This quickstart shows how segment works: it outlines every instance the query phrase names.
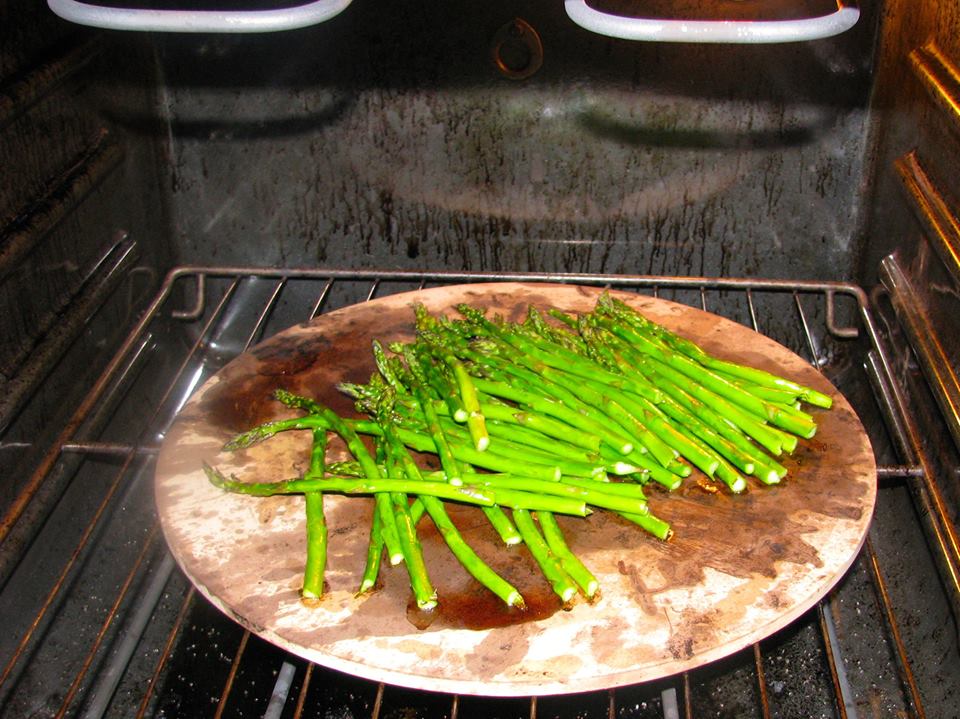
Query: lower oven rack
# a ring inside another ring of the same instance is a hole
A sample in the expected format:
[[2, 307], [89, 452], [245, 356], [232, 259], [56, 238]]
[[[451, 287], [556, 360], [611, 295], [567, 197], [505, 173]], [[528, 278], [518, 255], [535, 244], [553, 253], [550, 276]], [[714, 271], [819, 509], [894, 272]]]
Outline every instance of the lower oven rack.
[[[952, 588], [902, 550], [925, 553], [930, 535], [934, 566], [951, 567], [949, 524], [923, 463], [911, 449], [910, 421], [892, 380], [891, 360], [866, 294], [856, 285], [835, 282], [537, 273], [428, 272], [220, 267], [181, 267], [171, 271], [72, 415], [18, 483], [0, 524], [0, 608], [10, 627], [0, 642], [0, 714], [12, 716], [230, 716], [507, 717], [924, 716], [945, 699], [936, 691], [945, 671], [928, 658], [939, 649], [923, 646], [924, 622], [950, 621]], [[562, 698], [490, 699], [414, 692], [347, 677], [276, 650], [217, 613], [195, 594], [166, 551], [152, 510], [151, 478], [159, 443], [178, 409], [204, 379], [251, 345], [285, 327], [350, 303], [403, 291], [446, 284], [492, 281], [553, 282], [607, 286], [673, 299], [736, 319], [783, 342], [827, 373], [843, 392], [870, 392], [852, 400], [870, 432], [879, 463], [878, 481], [890, 507], [881, 505], [860, 557], [843, 583], [794, 626], [724, 661], [654, 683]], [[885, 520], [912, 511], [902, 498], [912, 492], [934, 526], [924, 535], [914, 519], [891, 534]], [[14, 428], [0, 439], [6, 452], [27, 444]], [[908, 597], [922, 591], [927, 608], [917, 614]], [[956, 635], [949, 631], [948, 650], [956, 653]], [[892, 447], [899, 447], [907, 462], [895, 460]]]

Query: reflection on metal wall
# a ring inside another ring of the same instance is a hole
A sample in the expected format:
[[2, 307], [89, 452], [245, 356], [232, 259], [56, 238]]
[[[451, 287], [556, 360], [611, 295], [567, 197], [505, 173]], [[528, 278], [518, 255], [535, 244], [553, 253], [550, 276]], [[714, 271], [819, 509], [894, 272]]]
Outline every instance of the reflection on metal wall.
[[[602, 38], [573, 26], [559, 8], [537, 3], [501, 3], [470, 8], [429, 2], [383, 11], [360, 3], [321, 27], [287, 35], [281, 54], [270, 38], [216, 38], [199, 44], [171, 36], [159, 39], [172, 131], [174, 217], [185, 257], [289, 264], [524, 269], [833, 277], [847, 275], [860, 186], [872, 21], [867, 17], [841, 40], [762, 47], [706, 47], [650, 45]], [[520, 15], [537, 34], [544, 54], [539, 69], [524, 79], [506, 78], [490, 58], [504, 25]]]

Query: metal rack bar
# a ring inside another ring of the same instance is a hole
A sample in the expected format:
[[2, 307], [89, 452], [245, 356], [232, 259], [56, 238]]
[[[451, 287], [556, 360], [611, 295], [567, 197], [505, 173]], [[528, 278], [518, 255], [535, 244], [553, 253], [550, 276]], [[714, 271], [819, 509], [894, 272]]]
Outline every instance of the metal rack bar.
[[69, 709], [100, 648], [107, 633], [117, 616], [118, 612], [147, 556], [153, 548], [158, 535], [159, 526], [153, 525], [142, 547], [119, 590], [116, 597], [88, 651], [79, 671], [77, 672], [64, 697], [59, 710], [56, 715], [57, 719], [66, 716]]
[[867, 359], [870, 374], [890, 429], [898, 444], [901, 455], [908, 463], [919, 466], [922, 470], [919, 481], [909, 484], [920, 512], [922, 523], [934, 548], [934, 555], [942, 575], [955, 616], [960, 616], [960, 547], [954, 526], [947, 513], [945, 503], [936, 480], [931, 458], [924, 449], [920, 432], [910, 414], [906, 397], [895, 380], [892, 361], [875, 327], [871, 324], [868, 329], [874, 337], [873, 348]]
[[195, 587], [191, 586], [185, 595], [184, 599], [168, 634], [167, 639], [159, 655], [157, 663], [141, 699], [135, 719], [144, 719], [151, 699], [168, 660], [172, 653], [176, 639], [179, 633], [196, 593]]
[[826, 608], [826, 599], [817, 605], [818, 621], [831, 679], [834, 690], [835, 708], [840, 719], [846, 719], [848, 715], [848, 707], [853, 706], [854, 702], [849, 695], [849, 688], [843, 676], [840, 662], [838, 660], [839, 646], [836, 640], [834, 623]]
[[[122, 637], [105, 670], [98, 672], [96, 683], [89, 691], [82, 719], [99, 719], [104, 716], [123, 674], [127, 667], [159, 602], [162, 592], [174, 571], [175, 563], [170, 553], [165, 553], [157, 569], [152, 575], [146, 589], [140, 597], [131, 620], [121, 629]], [[135, 573], [135, 569], [131, 571], [131, 576]]]
[[302, 715], [305, 704], [307, 693], [309, 689], [313, 671], [315, 665], [312, 663], [308, 663], [305, 670], [304, 676], [293, 713], [293, 719], [299, 719]]
[[131, 452], [147, 456], [154, 456], [159, 453], [160, 448], [154, 445], [148, 446], [109, 442], [74, 441], [65, 444], [61, 447], [61, 451], [66, 454], [78, 454], [90, 456], [124, 456]]
[[[835, 627], [831, 616], [825, 609], [826, 598], [817, 605], [818, 621], [823, 646], [834, 691], [835, 707], [840, 719], [847, 719], [847, 707], [853, 705], [853, 699], [849, 696], [850, 690], [843, 673], [839, 644], [836, 639]], [[808, 351], [814, 366], [820, 367], [820, 351], [813, 336], [808, 319], [798, 293], [794, 292], [793, 297], [798, 316], [803, 329]]]
[[2, 545], [13, 527], [19, 519], [32, 499], [55, 465], [60, 455], [60, 447], [72, 439], [79, 428], [91, 413], [115, 378], [126, 369], [131, 361], [131, 351], [138, 343], [150, 322], [152, 322], [158, 310], [166, 300], [173, 282], [165, 284], [100, 376], [80, 403], [55, 440], [0, 521], [0, 545]]
[[782, 280], [758, 278], [735, 278], [572, 273], [427, 271], [397, 270], [345, 270], [314, 268], [284, 268], [231, 266], [197, 266], [180, 266], [167, 274], [160, 293], [165, 297], [169, 292], [169, 288], [182, 278], [202, 276], [227, 277], [237, 276], [246, 277], [250, 276], [295, 279], [362, 280], [379, 281], [456, 283], [499, 282], [547, 282], [584, 284], [594, 286], [628, 287], [635, 286], [650, 288], [655, 286], [698, 290], [702, 288], [724, 290], [761, 290], [785, 292], [830, 293], [853, 297], [862, 309], [869, 307], [866, 295], [858, 285], [844, 282], [805, 280]]
[[[129, 453], [115, 476], [61, 571], [40, 607], [34, 619], [22, 637], [15, 651], [0, 674], [0, 688], [4, 685], [61, 591], [68, 577], [94, 535], [99, 524], [136, 456], [134, 453]], [[152, 418], [148, 424], [152, 424], [166, 402], [192, 358], [200, 347], [199, 338], [176, 373], [165, 394], [154, 410]], [[211, 326], [226, 305], [226, 301], [232, 293], [234, 283], [208, 321], [206, 331]], [[58, 447], [54, 446], [47, 455], [51, 465], [56, 461]], [[24, 506], [29, 499], [22, 494], [17, 497], [17, 504]], [[30, 484], [34, 492], [46, 475], [42, 475], [36, 482]], [[75, 428], [72, 421], [61, 434], [62, 438], [69, 428], [71, 435]], [[123, 361], [119, 356], [109, 367], [119, 367]], [[101, 385], [106, 386], [106, 381], [96, 384], [95, 389]]]
[[769, 719], [771, 715], [770, 710], [769, 697], [769, 693], [766, 681], [761, 652], [759, 643], [753, 643], [753, 650], [754, 662], [757, 680], [761, 711], [763, 719]]
[[45, 617], [54, 604], [72, 571], [92, 538], [111, 501], [121, 485], [121, 480], [133, 462], [134, 457], [130, 454], [115, 476], [101, 502], [74, 548], [71, 554], [44, 600], [29, 627], [22, 637], [15, 650], [0, 674], [0, 688], [6, 683], [20, 659], [29, 645], [34, 635], [41, 626]]
[[893, 638], [899, 662], [898, 667], [903, 681], [908, 690], [914, 710], [918, 719], [923, 719], [925, 716], [918, 687], [906, 652], [906, 648], [893, 609], [892, 604], [874, 547], [868, 534], [865, 544], [866, 555], [871, 569], [871, 577], [882, 609]]
[[250, 637], [250, 631], [245, 629], [231, 664], [231, 667], [224, 685], [213, 719], [222, 719], [231, 692], [236, 678], [240, 663], [242, 659]]
[[[960, 448], [960, 376], [950, 361], [950, 350], [941, 343], [930, 319], [929, 310], [913, 286], [907, 274], [901, 267], [896, 257], [888, 256], [881, 262], [881, 280], [887, 288], [897, 316], [911, 344], [914, 354], [923, 370], [955, 444]], [[951, 534], [951, 540], [960, 557], [955, 529], [951, 527], [949, 521], [945, 521], [946, 531]], [[932, 486], [930, 491], [935, 502], [939, 504], [939, 488]], [[947, 512], [940, 515], [940, 520], [946, 520]]]
[[[49, 507], [62, 492], [82, 460], [82, 456], [58, 457], [54, 444], [42, 456], [40, 469], [53, 458], [49, 471], [38, 486], [32, 489], [31, 502], [25, 506], [23, 512], [7, 534], [0, 541], [3, 550], [0, 554], [0, 586], [4, 586], [19, 562], [19, 553], [27, 547], [47, 514]], [[110, 383], [78, 424], [77, 431], [82, 426], [83, 432], [94, 433], [100, 431], [108, 419], [116, 401], [140, 368], [150, 346], [152, 337], [147, 333], [132, 345], [122, 365], [115, 373], [115, 381]], [[39, 471], [35, 470], [31, 476], [30, 482], [37, 478]], [[79, 408], [71, 420], [76, 419], [80, 412]]]
[[371, 713], [371, 719], [379, 719], [381, 709], [383, 701], [385, 686], [383, 682], [378, 682], [377, 689]]
[[327, 280], [324, 286], [312, 308], [309, 316], [311, 319], [317, 316], [321, 311], [329, 295], [329, 293], [333, 285], [334, 280], [332, 278]]
[[127, 239], [126, 233], [120, 233], [71, 300], [66, 311], [42, 323], [39, 328], [42, 334], [33, 350], [16, 360], [17, 370], [12, 379], [3, 385], [3, 396], [0, 400], [0, 433], [5, 432], [26, 403], [30, 399], [88, 324], [125, 278], [125, 272], [135, 260], [137, 255], [137, 244]]
[[267, 708], [263, 715], [263, 719], [279, 719], [281, 715], [287, 699], [295, 670], [294, 665], [287, 661], [284, 661], [281, 666]]

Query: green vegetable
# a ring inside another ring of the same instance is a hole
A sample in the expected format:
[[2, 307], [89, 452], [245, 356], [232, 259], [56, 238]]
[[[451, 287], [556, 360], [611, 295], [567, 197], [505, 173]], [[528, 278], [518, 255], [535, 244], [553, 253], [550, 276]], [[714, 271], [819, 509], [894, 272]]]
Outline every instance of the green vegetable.
[[[719, 359], [604, 292], [591, 312], [574, 316], [552, 308], [548, 314], [562, 324], [553, 324], [533, 306], [522, 323], [510, 323], [465, 305], [458, 306], [462, 320], [431, 316], [422, 305], [414, 308], [417, 334], [411, 343], [390, 345], [391, 355], [378, 340], [371, 341], [376, 372], [367, 384], [338, 384], [368, 418], [343, 418], [314, 400], [278, 389], [276, 399], [305, 415], [265, 423], [233, 437], [223, 449], [240, 451], [286, 430], [310, 430], [314, 436], [309, 469], [302, 477], [275, 482], [243, 483], [205, 466], [209, 481], [224, 490], [256, 495], [303, 493], [306, 499], [307, 547], [303, 597], [313, 601], [322, 594], [327, 535], [323, 514], [324, 493], [374, 495], [374, 508], [360, 593], [375, 588], [385, 548], [391, 564], [404, 563], [417, 606], [429, 611], [438, 601], [418, 540], [417, 523], [427, 513], [449, 548], [470, 574], [510, 606], [524, 607], [520, 593], [479, 558], [447, 516], [445, 501], [478, 505], [506, 544], [525, 543], [549, 584], [566, 605], [579, 592], [591, 599], [601, 590], [596, 578], [567, 545], [554, 514], [585, 517], [595, 510], [613, 512], [664, 542], [673, 535], [669, 523], [653, 514], [643, 484], [655, 482], [657, 496], [678, 488], [696, 469], [734, 494], [747, 489], [747, 475], [766, 485], [782, 482], [788, 471], [776, 458], [816, 434], [815, 414], [802, 410], [802, 403], [829, 409], [831, 397], [771, 373]], [[327, 467], [323, 458], [329, 431], [340, 436], [355, 459]], [[441, 468], [435, 473], [420, 469], [410, 452], [434, 454]], [[375, 460], [358, 435], [372, 436], [378, 451]]]

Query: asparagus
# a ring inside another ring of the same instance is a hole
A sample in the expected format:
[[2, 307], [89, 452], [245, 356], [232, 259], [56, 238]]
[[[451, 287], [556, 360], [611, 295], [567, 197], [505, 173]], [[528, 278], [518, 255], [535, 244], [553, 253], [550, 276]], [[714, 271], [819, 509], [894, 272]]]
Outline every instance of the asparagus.
[[[404, 562], [418, 606], [429, 610], [436, 602], [415, 528], [422, 514], [428, 513], [451, 550], [475, 577], [510, 605], [524, 606], [518, 591], [482, 563], [445, 514], [444, 500], [479, 505], [502, 536], [521, 536], [562, 601], [568, 603], [578, 589], [591, 598], [599, 590], [595, 578], [567, 547], [553, 513], [588, 516], [591, 507], [615, 512], [664, 541], [673, 534], [669, 524], [652, 514], [640, 484], [609, 481], [608, 472], [675, 489], [694, 467], [738, 493], [747, 486], [740, 471], [767, 483], [780, 482], [787, 470], [774, 458], [797, 447], [797, 437], [810, 438], [817, 429], [813, 416], [801, 409], [800, 401], [829, 408], [829, 396], [772, 374], [720, 360], [604, 293], [593, 312], [576, 318], [553, 309], [550, 314], [566, 326], [553, 326], [532, 306], [522, 325], [489, 319], [470, 306], [458, 306], [464, 321], [431, 317], [421, 305], [416, 308], [417, 339], [411, 344], [390, 346], [397, 356], [389, 356], [378, 341], [371, 342], [377, 372], [367, 385], [339, 384], [372, 419], [346, 420], [313, 400], [280, 390], [276, 398], [307, 415], [267, 422], [232, 438], [223, 449], [239, 451], [287, 430], [312, 430], [314, 439], [309, 470], [302, 477], [277, 482], [242, 483], [205, 466], [210, 481], [225, 490], [257, 495], [304, 493], [306, 502], [308, 546], [302, 597], [313, 601], [322, 593], [326, 530], [323, 520], [323, 493], [373, 494], [375, 506], [361, 593], [375, 586], [384, 546], [392, 563]], [[324, 465], [326, 432], [340, 434], [356, 461], [334, 467]], [[435, 453], [443, 471], [424, 477], [407, 450]], [[379, 460], [373, 460], [358, 434], [375, 436]], [[515, 528], [501, 507], [512, 508]]]
[[[307, 546], [303, 585], [300, 596], [309, 603], [316, 600], [322, 595], [327, 552], [327, 529], [323, 508], [323, 496], [321, 492], [312, 491], [305, 493], [305, 501]], [[325, 429], [313, 429], [313, 444], [311, 450], [310, 469], [312, 473], [323, 475], [324, 469], [324, 461], [327, 443], [327, 433]]]
[[537, 528], [529, 512], [518, 508], [513, 514], [515, 522], [524, 539], [525, 544], [551, 585], [554, 591], [565, 605], [569, 603], [577, 593], [577, 585], [552, 552]]
[[566, 543], [561, 530], [554, 516], [548, 512], [537, 512], [535, 516], [539, 523], [548, 547], [553, 554], [559, 560], [560, 565], [577, 584], [588, 599], [596, 599], [600, 586], [598, 580], [583, 563], [569, 548]]
[[485, 450], [489, 444], [489, 437], [486, 430], [484, 417], [480, 409], [480, 405], [473, 379], [461, 361], [444, 347], [440, 345], [434, 345], [430, 348], [437, 353], [438, 358], [445, 363], [453, 375], [466, 416], [466, 423], [475, 447], [479, 451]]
[[638, 312], [622, 301], [614, 298], [607, 293], [603, 293], [598, 299], [597, 307], [638, 328], [644, 328], [656, 335], [676, 349], [708, 367], [761, 386], [788, 391], [815, 406], [829, 409], [832, 405], [832, 398], [812, 388], [804, 386], [760, 369], [747, 366], [713, 357], [689, 339], [683, 338], [661, 326], [646, 319]]
[[365, 565], [357, 595], [361, 595], [371, 590], [375, 587], [379, 573], [384, 546], [381, 529], [381, 518], [375, 507], [372, 519]]
[[[437, 594], [430, 580], [424, 559], [420, 542], [416, 532], [415, 524], [410, 513], [408, 501], [405, 494], [394, 492], [389, 494], [393, 505], [398, 528], [398, 533], [404, 557], [404, 565], [407, 570], [415, 601], [419, 609], [426, 611], [433, 609], [437, 603]], [[388, 459], [388, 466], [395, 464], [396, 460]]]
[[[525, 608], [523, 599], [518, 590], [498, 575], [482, 561], [463, 539], [444, 509], [442, 502], [433, 497], [424, 495], [420, 497], [424, 508], [434, 522], [448, 546], [468, 572], [510, 606]], [[420, 471], [395, 433], [385, 427], [385, 438], [389, 452], [408, 479], [419, 482], [423, 481]]]
[[513, 401], [530, 407], [536, 411], [560, 420], [591, 435], [599, 436], [602, 442], [607, 443], [621, 454], [628, 454], [633, 448], [632, 441], [612, 431], [596, 419], [580, 413], [559, 401], [542, 396], [518, 386], [505, 382], [477, 378], [474, 382], [477, 388], [484, 393]]
[[[490, 475], [479, 474], [466, 479], [473, 486], [486, 486], [496, 489], [511, 489], [538, 494], [575, 498], [595, 507], [644, 515], [650, 511], [645, 499], [621, 494], [608, 493], [594, 487], [581, 486], [559, 482], [553, 482], [516, 476]], [[498, 491], [498, 497], [503, 495]]]
[[261, 497], [312, 492], [324, 492], [351, 495], [372, 495], [388, 499], [391, 492], [433, 497], [483, 506], [491, 506], [496, 503], [497, 492], [478, 486], [455, 486], [445, 482], [415, 482], [405, 479], [394, 478], [360, 479], [352, 477], [316, 476], [308, 472], [302, 477], [271, 482], [247, 482], [228, 478], [210, 465], [204, 465], [204, 470], [210, 482], [217, 487], [231, 492]]
[[[438, 415], [434, 406], [427, 396], [425, 387], [426, 379], [420, 361], [409, 348], [405, 353], [409, 370], [412, 376], [411, 386], [436, 447], [447, 481], [456, 484], [462, 483], [460, 466], [453, 454]], [[512, 522], [502, 509], [497, 505], [490, 507], [482, 507], [483, 512], [505, 544], [510, 545], [520, 543], [522, 539]]]

